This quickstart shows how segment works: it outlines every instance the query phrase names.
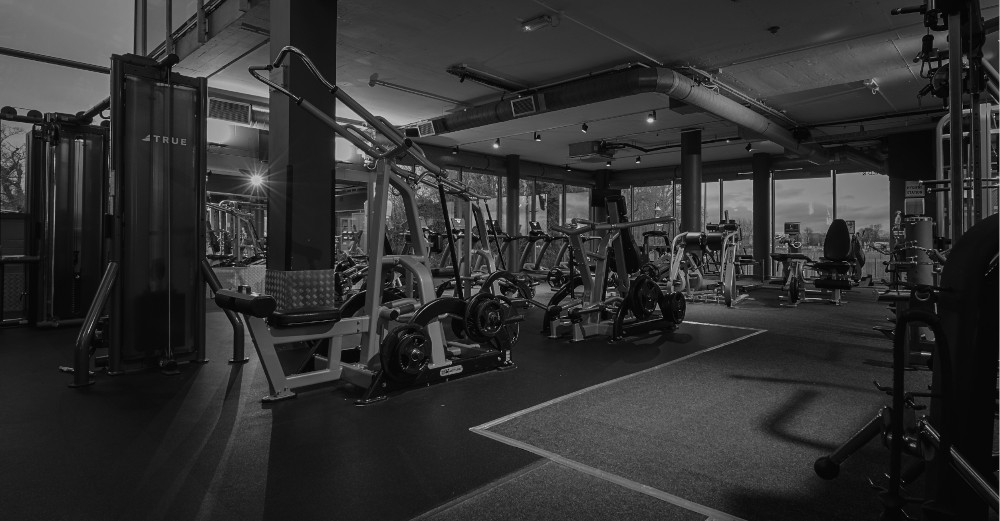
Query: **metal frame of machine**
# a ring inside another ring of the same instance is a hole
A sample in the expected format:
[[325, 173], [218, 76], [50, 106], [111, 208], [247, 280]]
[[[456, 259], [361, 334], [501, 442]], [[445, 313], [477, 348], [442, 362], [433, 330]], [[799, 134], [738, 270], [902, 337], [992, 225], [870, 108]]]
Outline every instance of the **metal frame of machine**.
[[[633, 227], [674, 221], [674, 217], [661, 217], [628, 222], [622, 222], [618, 198], [610, 197], [606, 200], [610, 223], [600, 223], [583, 219], [574, 219], [575, 228], [554, 225], [552, 229], [569, 237], [575, 265], [584, 268], [569, 275], [569, 280], [550, 299], [543, 322], [543, 330], [551, 339], [560, 337], [560, 328], [568, 326], [571, 330], [572, 341], [580, 341], [594, 335], [607, 335], [613, 341], [617, 341], [634, 332], [651, 329], [673, 330], [684, 320], [685, 302], [683, 295], [674, 291], [670, 285], [661, 285], [646, 274], [631, 276], [621, 253], [615, 259], [614, 270], [617, 274], [616, 289], [617, 295], [608, 297], [606, 282], [610, 273], [610, 250], [625, 252], [626, 244], [623, 238]], [[590, 232], [601, 232], [601, 241], [596, 253], [588, 253], [585, 249], [582, 234]], [[588, 268], [588, 257], [597, 260], [594, 274]], [[574, 294], [577, 286], [582, 286], [582, 295], [577, 299]]]

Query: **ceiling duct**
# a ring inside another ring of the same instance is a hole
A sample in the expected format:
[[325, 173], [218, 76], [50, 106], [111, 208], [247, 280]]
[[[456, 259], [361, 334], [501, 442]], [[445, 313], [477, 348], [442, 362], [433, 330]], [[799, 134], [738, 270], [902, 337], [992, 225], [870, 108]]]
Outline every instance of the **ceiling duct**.
[[539, 108], [537, 104], [534, 96], [527, 96], [514, 99], [510, 101], [512, 114], [512, 117], [516, 118], [531, 115], [539, 112]]
[[431, 121], [427, 120], [420, 122], [416, 123], [415, 127], [417, 132], [417, 137], [422, 137], [434, 135], [434, 127]]
[[[578, 80], [539, 89], [534, 95], [545, 103], [540, 103], [536, 114], [562, 110], [645, 93], [658, 93], [718, 116], [764, 139], [770, 140], [784, 147], [787, 153], [794, 154], [815, 164], [827, 164], [837, 160], [836, 156], [818, 144], [800, 142], [789, 131], [768, 118], [713, 90], [701, 86], [689, 78], [671, 69], [657, 67], [632, 69]], [[437, 135], [489, 125], [515, 119], [514, 108], [505, 100], [478, 105], [431, 120]], [[872, 170], [883, 170], [883, 162], [853, 150], [842, 152], [847, 160]]]
[[269, 113], [266, 108], [258, 107], [248, 103], [215, 97], [208, 97], [208, 118], [224, 121], [237, 125], [258, 129], [268, 129]]

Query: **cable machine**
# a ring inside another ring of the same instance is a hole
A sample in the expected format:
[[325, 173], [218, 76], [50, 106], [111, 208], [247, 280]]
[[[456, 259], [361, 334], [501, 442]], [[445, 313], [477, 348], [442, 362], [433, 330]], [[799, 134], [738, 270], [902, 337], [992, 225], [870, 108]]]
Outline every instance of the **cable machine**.
[[204, 319], [205, 308], [204, 287], [206, 283], [200, 262], [205, 255], [205, 179], [206, 79], [184, 77], [170, 71], [177, 58], [173, 54], [160, 62], [136, 55], [114, 55], [111, 60], [110, 133], [110, 169], [104, 197], [103, 234], [107, 246], [104, 252], [105, 271], [88, 310], [76, 342], [73, 368], [61, 368], [74, 374], [73, 387], [92, 385], [91, 370], [101, 365], [111, 374], [157, 367], [171, 375], [181, 362], [205, 362]]

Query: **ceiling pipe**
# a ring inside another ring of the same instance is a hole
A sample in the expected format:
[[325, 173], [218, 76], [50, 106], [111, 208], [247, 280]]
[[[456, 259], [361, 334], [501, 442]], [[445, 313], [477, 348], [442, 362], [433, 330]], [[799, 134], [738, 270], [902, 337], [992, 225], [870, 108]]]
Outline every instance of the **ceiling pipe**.
[[[500, 176], [504, 176], [507, 170], [506, 158], [482, 153], [460, 150], [456, 153], [452, 147], [443, 147], [425, 144], [421, 144], [424, 154], [430, 161], [444, 169], [461, 170], [472, 172], [485, 172]], [[523, 178], [531, 177], [559, 182], [563, 182], [583, 186], [594, 186], [596, 182], [596, 174], [591, 171], [575, 169], [567, 173], [565, 166], [556, 166], [519, 159], [520, 173]], [[410, 156], [405, 156], [398, 163], [411, 166], [415, 163]]]
[[[682, 171], [679, 165], [619, 171], [609, 178], [610, 188], [622, 188], [630, 186], [646, 186], [663, 184], [664, 179], [681, 179]], [[835, 165], [817, 165], [805, 159], [794, 158], [772, 157], [771, 168], [777, 179], [788, 179], [829, 177], [830, 167]], [[750, 180], [753, 169], [752, 158], [705, 162], [702, 167], [703, 182], [712, 182], [720, 179], [731, 180]], [[847, 172], [849, 168], [842, 171]]]
[[[803, 143], [793, 137], [790, 131], [758, 113], [710, 89], [702, 87], [687, 77], [671, 69], [657, 67], [616, 72], [537, 90], [535, 94], [537, 111], [532, 115], [578, 107], [644, 93], [659, 93], [709, 112], [782, 146], [788, 151], [817, 165], [827, 164], [843, 158], [869, 169], [881, 171], [884, 166], [882, 161], [853, 150], [833, 154], [821, 146], [813, 143]], [[514, 119], [512, 106], [509, 99], [479, 105], [431, 120], [437, 135], [489, 125]]]

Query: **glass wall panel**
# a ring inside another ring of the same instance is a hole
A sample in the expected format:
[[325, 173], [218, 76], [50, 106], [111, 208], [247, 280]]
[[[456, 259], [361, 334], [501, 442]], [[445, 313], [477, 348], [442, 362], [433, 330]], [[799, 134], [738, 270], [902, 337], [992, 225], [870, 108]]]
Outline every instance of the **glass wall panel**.
[[718, 223], [720, 220], [720, 186], [718, 181], [703, 182], [702, 191], [703, 200], [702, 203], [702, 221], [703, 229], [699, 231], [704, 231], [704, 226], [708, 223]]
[[519, 196], [518, 209], [519, 213], [517, 235], [526, 235], [528, 228], [528, 222], [534, 220], [534, 208], [532, 198], [534, 191], [533, 185], [534, 179], [521, 179], [519, 186]]
[[[562, 197], [563, 185], [549, 182], [535, 182], [535, 191], [536, 208], [534, 221], [539, 223], [542, 230], [548, 233], [551, 226], [559, 224], [562, 212]], [[558, 250], [559, 241], [546, 248], [545, 241], [537, 241], [535, 245], [535, 253], [534, 258], [538, 260], [538, 255], [543, 255], [538, 262], [539, 267], [553, 267]]]
[[[632, 207], [630, 209], [630, 219], [634, 221], [644, 219], [672, 216], [673, 186], [669, 185], [664, 185], [632, 187], [631, 192]], [[665, 251], [670, 247], [667, 243], [677, 232], [677, 222], [652, 225], [640, 226], [632, 228], [633, 237], [638, 245], [643, 246], [648, 244], [648, 253], [654, 251]], [[668, 238], [650, 237], [643, 236], [646, 231], [659, 231], [666, 232]]]
[[728, 218], [735, 221], [739, 224], [741, 233], [741, 241], [738, 252], [742, 254], [752, 254], [753, 212], [753, 183], [751, 179], [726, 181], [723, 187], [723, 213], [728, 212]]
[[888, 280], [883, 261], [888, 260], [887, 256], [883, 253], [889, 246], [891, 227], [888, 208], [889, 194], [889, 176], [866, 173], [847, 173], [837, 175], [837, 217], [849, 222], [854, 221], [856, 231], [864, 249], [866, 261], [862, 269], [863, 276], [871, 275], [873, 281]]
[[[797, 223], [800, 231], [801, 252], [815, 260], [822, 256], [826, 231], [832, 221], [832, 184], [829, 176], [809, 179], [775, 179], [774, 184], [774, 214], [773, 225], [776, 236], [783, 236], [786, 224]], [[788, 252], [787, 245], [778, 241], [775, 245], [774, 252]]]
[[566, 185], [564, 217], [561, 221], [565, 224], [571, 222], [573, 218], [577, 218], [590, 219], [591, 215], [590, 202], [590, 188], [577, 186]]

